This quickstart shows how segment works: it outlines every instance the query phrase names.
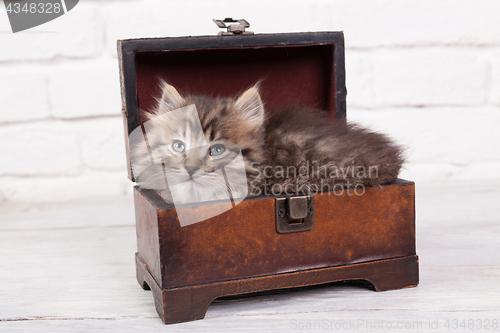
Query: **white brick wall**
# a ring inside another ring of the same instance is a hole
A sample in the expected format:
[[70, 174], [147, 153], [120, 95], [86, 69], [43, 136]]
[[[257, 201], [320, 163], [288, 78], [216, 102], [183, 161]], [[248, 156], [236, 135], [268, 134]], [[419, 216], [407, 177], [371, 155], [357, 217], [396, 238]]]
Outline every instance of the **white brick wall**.
[[16, 176], [50, 176], [54, 177], [59, 176], [76, 176], [82, 173], [83, 167], [77, 135], [68, 125], [57, 121], [44, 121], [25, 124], [16, 124], [8, 126], [2, 126], [0, 129], [0, 155], [2, 159], [0, 170], [0, 175], [5, 176], [15, 175]]
[[91, 117], [95, 116], [110, 115], [121, 116], [121, 107], [119, 73], [119, 68], [116, 60], [111, 61], [100, 59], [99, 60], [85, 63], [75, 62], [68, 63], [52, 68], [48, 74], [48, 87], [52, 117], [64, 119]]
[[374, 89], [380, 106], [390, 105], [399, 106], [426, 106], [443, 105], [466, 106], [483, 105], [486, 101], [486, 93], [485, 86], [487, 74], [487, 63], [480, 53], [451, 48], [435, 48], [409, 49], [374, 52], [373, 58], [374, 66]]
[[219, 0], [116, 0], [112, 1], [82, 0], [71, 12], [44, 25], [16, 34], [11, 33], [6, 13], [0, 5], [0, 201], [28, 201], [66, 200], [94, 196], [130, 194], [132, 185], [127, 179], [120, 104], [116, 40], [121, 38], [217, 34], [218, 30], [211, 20], [225, 17], [246, 18], [252, 25], [250, 30], [263, 33], [305, 31], [344, 31], [346, 40], [346, 62], [348, 97], [348, 119], [387, 133], [407, 147], [408, 162], [401, 176], [422, 183], [500, 178], [500, 150], [497, 146], [500, 136], [497, 126], [500, 120], [500, 0], [312, 0], [241, 1]]
[[102, 49], [104, 41], [104, 20], [101, 15], [97, 6], [88, 6], [89, 1], [82, 0], [78, 6], [77, 10], [72, 10], [68, 14], [22, 33], [12, 34], [5, 33], [11, 30], [10, 29], [7, 16], [2, 2], [0, 13], [0, 27], [2, 32], [2, 50], [0, 53], [0, 61], [33, 61], [38, 62], [44, 60], [55, 60], [63, 58], [72, 59], [81, 59], [98, 56]]
[[13, 71], [3, 67], [4, 70], [0, 73], [0, 123], [42, 119], [49, 117], [49, 108], [47, 92], [47, 79], [44, 73], [39, 73], [21, 72], [17, 70]]
[[489, 102], [490, 103], [497, 106], [500, 106], [500, 50], [489, 53], [489, 59], [493, 65], [489, 67], [489, 74], [488, 78], [490, 83], [490, 89], [488, 92], [490, 97]]

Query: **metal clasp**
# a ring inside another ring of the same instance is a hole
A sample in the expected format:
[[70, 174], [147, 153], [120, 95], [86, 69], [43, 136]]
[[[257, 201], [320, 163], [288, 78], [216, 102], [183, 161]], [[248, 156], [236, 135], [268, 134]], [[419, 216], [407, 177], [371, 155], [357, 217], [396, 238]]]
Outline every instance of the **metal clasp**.
[[[254, 34], [253, 32], [249, 31], [245, 31], [246, 28], [250, 27], [250, 23], [244, 19], [236, 20], [235, 20], [231, 18], [226, 18], [223, 20], [219, 20], [213, 19], [213, 20], [218, 27], [227, 29], [227, 31], [225, 32], [219, 32], [219, 36], [243, 35], [250, 35]], [[224, 23], [239, 23], [237, 24], [232, 24], [228, 26]]]
[[312, 230], [314, 226], [314, 196], [295, 196], [293, 197], [275, 198], [275, 209], [276, 231], [279, 233], [287, 233], [307, 231]]

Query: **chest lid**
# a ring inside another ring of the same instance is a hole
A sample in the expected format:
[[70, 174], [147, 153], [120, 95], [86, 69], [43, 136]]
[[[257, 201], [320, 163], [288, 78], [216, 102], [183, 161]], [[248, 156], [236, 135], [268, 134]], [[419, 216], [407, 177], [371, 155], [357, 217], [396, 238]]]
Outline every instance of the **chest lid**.
[[160, 91], [158, 84], [160, 77], [175, 87], [181, 95], [186, 94], [227, 97], [234, 96], [261, 81], [260, 88], [261, 96], [268, 112], [291, 103], [322, 109], [331, 114], [335, 119], [345, 119], [346, 101], [344, 51], [344, 38], [342, 32], [311, 32], [307, 33], [245, 34], [224, 33], [217, 36], [208, 36], [134, 39], [118, 41], [118, 50], [122, 99], [122, 109], [125, 127], [129, 178], [133, 181], [134, 177], [130, 162], [128, 134], [142, 124], [141, 110], [149, 110], [154, 107]]

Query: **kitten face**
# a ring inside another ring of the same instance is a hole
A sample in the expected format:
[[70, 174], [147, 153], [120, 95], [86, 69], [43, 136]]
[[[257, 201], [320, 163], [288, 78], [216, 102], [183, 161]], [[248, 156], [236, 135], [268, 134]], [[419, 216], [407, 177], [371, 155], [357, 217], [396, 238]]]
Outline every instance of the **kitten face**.
[[264, 110], [257, 88], [250, 88], [237, 99], [211, 99], [189, 96], [184, 98], [171, 86], [162, 81], [162, 95], [155, 110], [147, 116], [149, 120], [144, 125], [148, 146], [137, 144], [131, 146], [131, 156], [138, 185], [144, 188], [163, 190], [167, 200], [174, 199], [178, 203], [186, 203], [235, 198], [243, 198], [248, 194], [247, 175], [258, 174], [251, 163], [263, 161], [264, 134], [263, 130]]

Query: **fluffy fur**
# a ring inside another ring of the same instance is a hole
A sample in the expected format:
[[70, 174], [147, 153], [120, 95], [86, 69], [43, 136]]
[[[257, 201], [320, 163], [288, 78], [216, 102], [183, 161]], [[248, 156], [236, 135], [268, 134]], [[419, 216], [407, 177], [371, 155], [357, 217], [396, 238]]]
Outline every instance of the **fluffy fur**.
[[[293, 106], [266, 113], [257, 86], [252, 87], [236, 98], [210, 98], [199, 96], [181, 96], [174, 87], [161, 81], [162, 94], [155, 109], [148, 113], [144, 113], [148, 120], [160, 119], [160, 115], [195, 104], [200, 126], [196, 124], [196, 116], [181, 115], [164, 121], [159, 120], [147, 132], [149, 144], [152, 152], [168, 158], [161, 164], [152, 165], [136, 177], [139, 186], [163, 191], [162, 195], [170, 202], [175, 187], [176, 196], [182, 198], [182, 202], [188, 202], [213, 200], [228, 192], [227, 185], [209, 174], [214, 171], [217, 157], [210, 154], [212, 148], [222, 143], [225, 148], [225, 154], [237, 154], [241, 149], [248, 183], [248, 193], [238, 192], [238, 186], [229, 190], [232, 195], [241, 196], [267, 194], [288, 194], [304, 192], [333, 191], [336, 187], [377, 186], [395, 181], [403, 162], [401, 148], [385, 136], [342, 121], [333, 121], [325, 111]], [[151, 153], [137, 147], [130, 148], [139, 150], [133, 154], [137, 159], [147, 163]], [[173, 184], [165, 184], [165, 172], [170, 172], [169, 182], [174, 178]], [[178, 141], [183, 143], [185, 151], [180, 151]]]

